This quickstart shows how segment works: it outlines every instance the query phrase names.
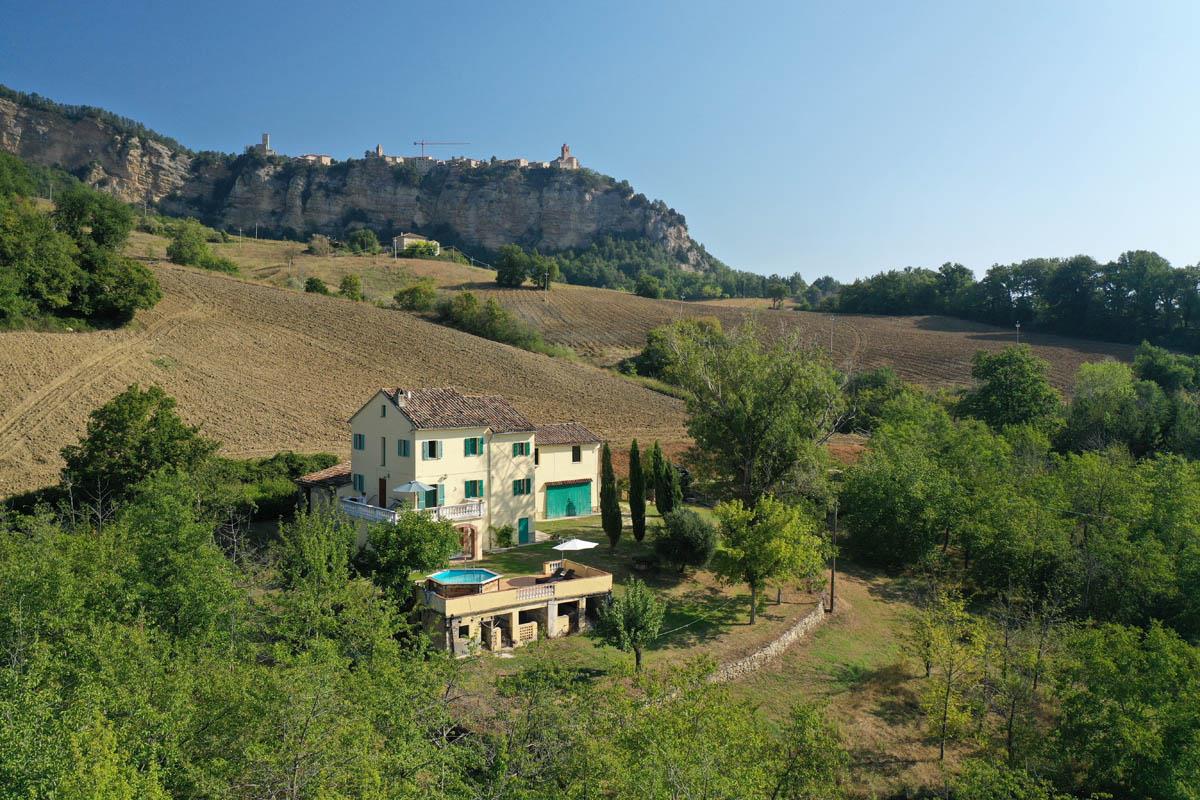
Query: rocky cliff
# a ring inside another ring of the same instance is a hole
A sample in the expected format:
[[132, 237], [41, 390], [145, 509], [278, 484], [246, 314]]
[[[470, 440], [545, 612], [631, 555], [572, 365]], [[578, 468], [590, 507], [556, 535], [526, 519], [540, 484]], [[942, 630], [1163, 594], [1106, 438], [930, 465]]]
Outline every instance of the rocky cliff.
[[687, 260], [696, 249], [682, 216], [660, 203], [654, 203], [611, 179], [586, 170], [574, 171], [489, 164], [472, 167], [445, 162], [419, 171], [410, 164], [394, 165], [379, 159], [360, 159], [324, 166], [283, 158], [246, 155], [233, 159], [196, 159], [190, 178], [160, 204], [167, 213], [197, 215], [210, 224], [228, 228], [253, 228], [294, 236], [316, 233], [338, 236], [355, 227], [368, 227], [385, 237], [403, 231], [417, 231], [462, 246], [492, 251], [512, 242], [550, 252], [583, 247], [603, 236], [643, 239], [659, 244]]
[[156, 202], [185, 184], [190, 174], [191, 156], [154, 139], [119, 130], [109, 122], [91, 115], [68, 116], [57, 111], [25, 105], [0, 96], [0, 148], [30, 162], [60, 167], [88, 183], [111, 193], [128, 202]]
[[508, 242], [550, 253], [583, 247], [605, 236], [650, 241], [676, 256], [684, 267], [702, 267], [709, 257], [689, 236], [684, 217], [660, 202], [651, 202], [624, 183], [592, 172], [486, 164], [474, 167], [449, 163], [421, 168], [390, 164], [380, 159], [359, 159], [323, 166], [278, 156], [193, 154], [132, 122], [93, 108], [59, 106], [39, 98], [6, 90], [0, 97], [0, 147], [28, 161], [62, 168], [92, 185], [133, 203], [149, 202], [168, 214], [197, 216], [208, 224], [231, 230], [252, 229], [303, 238], [315, 232], [337, 237], [356, 227], [370, 227], [384, 238], [403, 231], [422, 233], [465, 248], [492, 251]]

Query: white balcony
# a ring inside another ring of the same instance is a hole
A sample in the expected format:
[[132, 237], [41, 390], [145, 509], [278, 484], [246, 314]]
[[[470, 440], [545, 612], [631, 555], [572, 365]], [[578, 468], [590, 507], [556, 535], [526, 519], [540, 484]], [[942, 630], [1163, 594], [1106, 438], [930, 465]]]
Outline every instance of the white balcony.
[[341, 506], [346, 515], [371, 522], [384, 522], [395, 523], [397, 518], [397, 512], [392, 510], [372, 505], [354, 498], [342, 498]]
[[481, 499], [467, 501], [459, 504], [442, 506], [425, 509], [425, 512], [440, 520], [447, 520], [457, 522], [481, 519], [484, 515], [485, 509], [485, 502]]
[[[485, 501], [478, 499], [454, 505], [449, 505], [426, 508], [421, 511], [440, 521], [445, 520], [458, 522], [482, 519], [485, 511]], [[353, 498], [342, 498], [341, 503], [343, 511], [352, 517], [372, 522], [386, 522], [395, 524], [399, 512], [362, 502]]]

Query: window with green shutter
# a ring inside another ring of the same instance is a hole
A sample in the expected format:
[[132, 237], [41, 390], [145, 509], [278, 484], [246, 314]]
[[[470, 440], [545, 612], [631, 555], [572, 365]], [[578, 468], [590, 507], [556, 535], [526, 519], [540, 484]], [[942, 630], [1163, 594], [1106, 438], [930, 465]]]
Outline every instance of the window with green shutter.
[[523, 456], [528, 456], [530, 453], [530, 443], [526, 441], [527, 442], [515, 442], [512, 449], [514, 457]]
[[467, 499], [477, 499], [483, 497], [483, 480], [469, 480], [465, 482], [464, 494]]
[[531, 494], [531, 486], [532, 482], [530, 478], [526, 478], [513, 481], [513, 496], [519, 496]]
[[405, 439], [397, 439], [397, 455], [403, 457], [409, 457], [411, 453], [411, 445], [409, 440]]
[[365, 434], [353, 434], [352, 440], [353, 442], [353, 449], [358, 450], [365, 450]]
[[484, 451], [484, 437], [471, 437], [464, 440], [464, 456], [475, 456], [482, 455]]

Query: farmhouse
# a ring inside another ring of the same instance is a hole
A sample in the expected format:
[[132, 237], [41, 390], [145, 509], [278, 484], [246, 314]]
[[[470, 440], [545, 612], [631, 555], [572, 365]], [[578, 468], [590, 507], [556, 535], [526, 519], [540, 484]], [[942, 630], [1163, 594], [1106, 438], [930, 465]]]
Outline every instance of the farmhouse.
[[395, 253], [403, 253], [406, 248], [414, 244], [427, 244], [432, 245], [435, 251], [435, 255], [440, 254], [440, 242], [414, 233], [401, 233], [400, 235], [393, 237], [392, 244]]
[[532, 542], [537, 519], [591, 515], [598, 506], [599, 438], [578, 423], [535, 426], [502, 397], [463, 394], [451, 388], [382, 388], [351, 417], [351, 461], [298, 479], [310, 505], [335, 501], [351, 516], [364, 521], [395, 522], [398, 507], [414, 508], [455, 523], [461, 534], [463, 559], [478, 559], [493, 546], [494, 531], [510, 525], [519, 544]]

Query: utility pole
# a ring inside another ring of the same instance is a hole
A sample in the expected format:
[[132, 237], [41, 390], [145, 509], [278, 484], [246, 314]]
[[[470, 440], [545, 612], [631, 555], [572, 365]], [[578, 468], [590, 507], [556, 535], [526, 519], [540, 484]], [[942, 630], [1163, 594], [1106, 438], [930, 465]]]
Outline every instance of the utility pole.
[[830, 587], [830, 592], [828, 613], [833, 613], [835, 609], [836, 589], [836, 576], [837, 536], [838, 514], [839, 502], [837, 497], [834, 498], [833, 519], [833, 526], [831, 532], [831, 546]]
[[255, 226], [255, 240], [259, 239], [258, 238], [258, 224], [256, 221]]
[[831, 363], [833, 359], [834, 339], [834, 329], [836, 316], [832, 314], [830, 316], [830, 336], [829, 351]]
[[1020, 332], [1021, 324], [1019, 320], [1015, 323], [1016, 333], [1016, 343], [1019, 347], [1020, 343]]

